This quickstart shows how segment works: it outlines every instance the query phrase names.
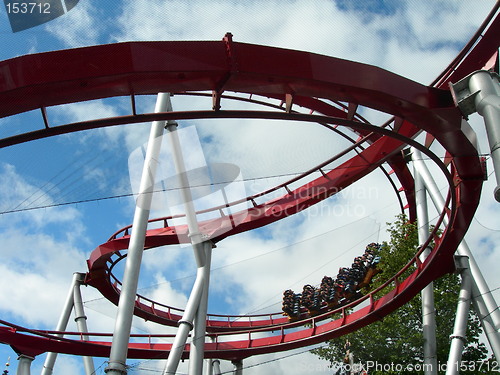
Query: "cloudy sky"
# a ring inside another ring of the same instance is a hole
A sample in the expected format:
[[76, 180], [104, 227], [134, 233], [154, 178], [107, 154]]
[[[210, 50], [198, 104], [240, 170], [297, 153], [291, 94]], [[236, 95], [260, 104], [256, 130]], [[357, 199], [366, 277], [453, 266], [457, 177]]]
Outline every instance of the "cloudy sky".
[[[4, 8], [0, 9], [0, 60], [31, 53], [126, 41], [167, 40], [219, 40], [230, 31], [236, 41], [302, 50], [375, 65], [424, 84], [430, 83], [447, 65], [477, 29], [496, 1], [412, 0], [238, 1], [80, 0], [77, 6], [65, 15], [39, 26], [13, 34]], [[0, 319], [31, 328], [54, 329], [74, 272], [86, 272], [86, 260], [92, 250], [120, 228], [132, 222], [134, 202], [131, 196], [136, 168], [129, 169], [147, 140], [150, 123], [71, 134], [0, 150], [0, 250], [3, 261], [0, 265]], [[282, 290], [290, 288], [299, 291], [304, 284], [319, 284], [323, 275], [335, 275], [339, 267], [349, 265], [368, 243], [387, 240], [386, 225], [400, 212], [396, 198], [383, 174], [377, 171], [319, 206], [265, 228], [231, 237], [220, 242], [214, 251], [209, 312], [243, 314], [280, 311]], [[197, 150], [188, 165], [195, 169], [200, 162], [221, 163], [229, 160], [238, 166], [243, 191], [256, 192], [274, 185], [314, 166], [344, 148], [346, 143], [324, 128], [295, 123], [252, 121], [232, 121], [180, 121], [184, 134], [183, 148]], [[190, 247], [170, 247], [148, 251], [144, 256], [139, 293], [169, 305], [181, 307], [185, 304], [195, 275], [195, 265]], [[466, 238], [496, 298], [500, 299], [500, 278], [495, 261], [500, 251], [500, 228], [498, 222], [498, 204], [491, 199], [494, 183], [492, 175], [485, 184], [482, 201]], [[304, 350], [256, 357], [245, 360], [247, 374], [278, 374], [329, 373], [325, 365]], [[120, 115], [128, 112], [128, 99], [116, 98], [48, 108], [49, 119], [55, 124]], [[91, 332], [112, 332], [116, 309], [91, 288], [82, 289]], [[0, 120], [0, 136], [5, 137], [43, 124], [39, 114], [32, 112]], [[60, 356], [53, 374], [84, 374], [79, 358]], [[206, 108], [210, 103], [204, 99], [188, 99], [178, 96], [171, 99], [175, 109]], [[131, 374], [160, 373], [163, 364], [156, 362], [131, 362]], [[480, 117], [473, 115], [470, 120], [479, 137], [482, 152], [487, 156], [489, 150]], [[11, 356], [10, 373], [16, 373], [16, 355], [8, 346], [0, 345], [0, 362]], [[136, 320], [133, 330], [138, 333], [165, 331], [152, 325]], [[155, 97], [143, 97], [138, 102], [139, 111], [152, 112]], [[96, 374], [104, 374], [106, 358], [95, 358]], [[383, 115], [367, 111], [363, 114], [376, 123], [383, 122]], [[45, 357], [41, 356], [33, 362], [32, 373], [39, 373]], [[167, 214], [165, 206], [158, 202], [154, 213], [159, 216]], [[231, 364], [222, 362], [222, 371], [231, 370]], [[186, 367], [181, 365], [179, 372], [186, 373]]]

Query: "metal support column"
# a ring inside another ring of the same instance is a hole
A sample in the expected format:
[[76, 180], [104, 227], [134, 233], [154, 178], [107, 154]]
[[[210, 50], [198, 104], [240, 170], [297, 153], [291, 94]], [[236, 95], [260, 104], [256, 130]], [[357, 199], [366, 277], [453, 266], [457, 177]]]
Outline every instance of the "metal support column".
[[233, 360], [232, 363], [234, 365], [234, 369], [233, 374], [236, 375], [242, 375], [243, 371], [243, 361], [241, 360]]
[[18, 357], [18, 366], [16, 374], [19, 375], [30, 375], [31, 373], [31, 364], [34, 359], [33, 357], [22, 354]]
[[191, 375], [202, 375], [203, 371], [204, 349], [206, 333], [206, 318], [207, 314], [210, 273], [212, 246], [210, 241], [203, 242], [205, 250], [205, 264], [203, 268], [204, 275], [203, 277], [205, 281], [204, 283], [202, 295], [196, 314], [193, 335], [190, 350], [189, 373]]
[[212, 362], [213, 375], [221, 375], [220, 364], [220, 360], [216, 359], [215, 358]]
[[457, 270], [460, 272], [462, 280], [453, 333], [450, 337], [451, 341], [449, 356], [446, 371], [446, 375], [456, 375], [460, 374], [461, 362], [463, 348], [466, 341], [466, 331], [472, 292], [472, 277], [469, 270], [468, 258], [464, 256], [455, 256], [455, 262], [457, 266]]
[[[197, 265], [197, 274], [196, 279], [181, 320], [170, 352], [167, 361], [164, 374], [175, 375], [189, 332], [193, 327], [194, 318], [200, 306], [200, 302], [208, 282], [206, 278], [210, 271], [209, 264], [206, 258], [205, 246], [212, 246], [210, 240], [206, 245], [203, 241], [203, 237], [200, 232], [188, 179], [179, 138], [177, 131], [177, 123], [172, 121], [167, 124], [167, 134], [169, 139], [176, 171], [179, 181], [184, 204], [186, 217], [190, 240], [193, 247], [194, 254]], [[192, 359], [199, 362], [189, 365], [201, 370], [203, 366], [204, 349], [204, 345], [197, 347], [198, 352], [197, 357]], [[197, 317], [198, 320], [202, 319], [206, 321], [206, 315], [201, 318], [201, 313]], [[199, 340], [205, 340], [205, 335], [200, 333]]]
[[206, 362], [207, 369], [206, 372], [207, 375], [213, 375], [213, 371], [214, 361], [213, 359], [208, 359]]
[[490, 153], [494, 168], [497, 185], [494, 191], [495, 200], [500, 202], [500, 84], [498, 74], [484, 70], [474, 72], [452, 86], [452, 91], [455, 102], [465, 116], [476, 112], [482, 116], [484, 120], [490, 148]]
[[[155, 181], [155, 177], [161, 145], [161, 139], [164, 129], [164, 121], [155, 121], [152, 125], [143, 168], [133, 223], [124, 273], [111, 349], [109, 364], [105, 371], [110, 375], [122, 375], [127, 373], [126, 362], [135, 302], [146, 233]], [[154, 112], [165, 112], [171, 108], [169, 93], [159, 93]]]
[[[66, 330], [74, 303], [74, 288], [78, 283], [79, 277], [79, 273], [74, 273], [71, 285], [67, 296], [65, 302], [61, 315], [57, 324], [56, 331], [64, 331]], [[48, 352], [42, 370], [41, 375], [51, 375], [57, 358], [57, 353]], [[63, 334], [57, 334], [56, 337], [63, 337]]]
[[[78, 273], [78, 279], [76, 284], [74, 287], [74, 295], [73, 299], [74, 303], [75, 319], [78, 331], [83, 334], [82, 336], [83, 340], [89, 340], [87, 333], [88, 333], [87, 322], [86, 324], [87, 319], [84, 310], [81, 292], [80, 288], [84, 281], [85, 274], [81, 273]], [[83, 356], [83, 360], [85, 372], [86, 375], [91, 375], [95, 374], [95, 368], [93, 358], [88, 356]]]
[[[498, 361], [500, 358], [500, 336], [499, 332], [500, 326], [500, 312], [493, 296], [465, 240], [462, 240], [457, 249], [458, 255], [467, 256], [469, 260], [470, 271], [472, 276], [472, 300], [474, 308], [481, 322], [482, 326], [491, 348]], [[438, 211], [442, 211], [445, 202], [433, 178], [422, 159], [420, 152], [414, 149], [415, 160], [414, 161], [414, 167], [418, 169], [418, 173], [422, 176], [425, 186], [434, 205]], [[445, 224], [448, 224], [448, 219], [445, 215], [444, 220]]]
[[[424, 345], [423, 349], [424, 355], [425, 375], [437, 375], [438, 366], [437, 359], [436, 329], [435, 310], [433, 288], [433, 281], [421, 291], [422, 305], [422, 318]], [[425, 186], [422, 178], [416, 168], [414, 168], [414, 175], [416, 202], [418, 233], [418, 239], [420, 244], [425, 243], [429, 236], [429, 224], [427, 202], [427, 196]], [[428, 246], [421, 254], [421, 259], [423, 262], [429, 254], [431, 250]], [[415, 149], [412, 149], [412, 159], [415, 160]]]
[[168, 374], [173, 375], [176, 373], [189, 333], [193, 328], [193, 323], [197, 309], [203, 293], [204, 287], [204, 270], [202, 266], [197, 269], [197, 276], [194, 284], [181, 320], [179, 322], [179, 326], [170, 352], [167, 361], [164, 373], [166, 375]]

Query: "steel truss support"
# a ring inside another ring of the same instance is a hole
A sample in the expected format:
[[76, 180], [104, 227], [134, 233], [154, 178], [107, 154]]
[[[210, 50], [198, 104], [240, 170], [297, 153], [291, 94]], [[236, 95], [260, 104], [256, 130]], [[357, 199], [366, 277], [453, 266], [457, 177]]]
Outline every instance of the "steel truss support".
[[455, 102], [465, 116], [476, 112], [483, 117], [485, 125], [490, 148], [490, 153], [494, 168], [497, 185], [494, 191], [495, 200], [500, 202], [500, 82], [498, 74], [483, 70], [473, 72], [473, 73], [463, 79], [452, 86], [452, 91]]
[[[66, 331], [73, 306], [75, 310], [75, 320], [79, 332], [83, 333], [87, 333], [86, 317], [84, 311], [80, 288], [84, 281], [85, 274], [81, 273], [74, 273], [70, 289], [66, 298], [65, 304], [56, 328], [57, 331]], [[44, 375], [51, 375], [57, 358], [57, 353], [51, 352], [47, 354], [41, 374]], [[86, 375], [90, 375], [95, 373], [94, 363], [92, 357], [83, 357], [84, 366]], [[84, 335], [83, 337], [86, 341], [89, 336]], [[63, 337], [63, 334], [57, 334], [58, 337]]]
[[176, 171], [183, 200], [190, 240], [192, 245], [197, 266], [197, 276], [177, 331], [165, 368], [164, 374], [175, 374], [178, 366], [190, 331], [195, 328], [195, 336], [192, 342], [190, 356], [189, 370], [190, 375], [201, 375], [203, 371], [203, 365], [206, 323], [206, 318], [212, 241], [203, 241], [203, 235], [200, 233], [192, 196], [188, 179], [182, 151], [175, 121], [169, 121], [166, 127]]
[[[483, 328], [496, 359], [500, 360], [500, 312], [493, 296], [465, 240], [462, 240], [457, 249], [457, 254], [468, 257], [469, 261], [470, 270], [472, 277], [472, 302], [475, 310], [481, 322]], [[426, 188], [436, 209], [441, 212], [444, 207], [445, 202], [433, 178], [422, 159], [420, 152], [418, 150], [414, 150], [415, 159], [414, 166], [422, 177]], [[444, 220], [445, 224], [448, 224], [448, 219], [445, 215]]]
[[[425, 369], [424, 373], [427, 375], [437, 375], [438, 366], [437, 357], [436, 330], [435, 309], [433, 287], [433, 281], [421, 291], [422, 305], [422, 317], [424, 344], [423, 350], [424, 352], [424, 361]], [[418, 239], [420, 244], [425, 243], [429, 236], [429, 224], [427, 202], [427, 196], [424, 181], [415, 167], [414, 174], [416, 202], [418, 233]], [[428, 246], [421, 254], [421, 259], [423, 262], [429, 254], [431, 250]], [[412, 148], [412, 159], [415, 160], [415, 149]]]
[[31, 363], [32, 363], [34, 359], [33, 357], [22, 354], [18, 357], [18, 361], [19, 361], [17, 370], [16, 374], [19, 375], [30, 375], [31, 373]]
[[[126, 362], [135, 302], [146, 233], [155, 181], [156, 172], [161, 146], [161, 141], [164, 130], [165, 121], [155, 121], [152, 125], [142, 173], [139, 191], [134, 216], [132, 233], [130, 239], [119, 302], [112, 343], [109, 364], [105, 371], [108, 375], [122, 375], [127, 373]], [[154, 112], [165, 112], [171, 109], [169, 93], [159, 93]]]
[[455, 256], [455, 262], [457, 270], [460, 272], [462, 280], [453, 332], [451, 336], [451, 342], [449, 356], [446, 369], [446, 375], [456, 375], [460, 374], [462, 353], [464, 345], [466, 341], [466, 332], [472, 292], [472, 277], [469, 268], [468, 258], [464, 256]]

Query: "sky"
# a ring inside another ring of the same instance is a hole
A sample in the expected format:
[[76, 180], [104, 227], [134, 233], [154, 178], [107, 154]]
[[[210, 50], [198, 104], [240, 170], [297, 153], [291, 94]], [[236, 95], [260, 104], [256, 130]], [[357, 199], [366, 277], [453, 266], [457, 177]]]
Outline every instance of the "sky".
[[[5, 8], [0, 6], [0, 60], [33, 53], [126, 41], [167, 40], [219, 40], [230, 31], [235, 41], [302, 50], [374, 65], [427, 85], [443, 70], [477, 29], [495, 2], [488, 0], [474, 2], [447, 0], [395, 0], [235, 1], [81, 0], [69, 12], [49, 22], [15, 33], [11, 29]], [[132, 223], [135, 203], [130, 194], [136, 181], [137, 163], [148, 137], [150, 124], [138, 124], [63, 135], [0, 150], [0, 275], [0, 319], [31, 328], [55, 329], [74, 272], [87, 272], [86, 262], [92, 250], [117, 230]], [[214, 249], [210, 288], [209, 313], [247, 314], [280, 310], [282, 291], [289, 288], [299, 291], [304, 284], [319, 284], [323, 275], [334, 276], [340, 266], [348, 266], [368, 243], [387, 240], [386, 226], [400, 212], [396, 198], [383, 174], [377, 170], [364, 179], [317, 206], [269, 226], [227, 238]], [[180, 122], [184, 149], [194, 150], [187, 159], [189, 170], [206, 163], [230, 162], [238, 167], [237, 176], [245, 182], [236, 185], [230, 194], [261, 191], [312, 167], [345, 147], [346, 142], [320, 126], [252, 120], [239, 121], [209, 120]], [[184, 307], [195, 275], [195, 264], [191, 248], [178, 246], [151, 250], [144, 254], [139, 293], [172, 306]], [[496, 261], [500, 251], [500, 227], [498, 223], [498, 203], [493, 200], [494, 176], [488, 159], [488, 180], [484, 185], [481, 202], [466, 238], [497, 301], [500, 297], [500, 277]], [[303, 349], [245, 359], [245, 374], [320, 374], [332, 372], [325, 363]], [[114, 98], [48, 108], [49, 119], [55, 124], [127, 114], [128, 98]], [[90, 286], [82, 289], [90, 332], [112, 332], [116, 309]], [[0, 120], [1, 138], [44, 125], [38, 113], [30, 112]], [[53, 374], [84, 374], [81, 358], [60, 355]], [[161, 373], [164, 364], [157, 361], [131, 361], [130, 374]], [[210, 106], [208, 99], [174, 96], [171, 101], [175, 110]], [[481, 152], [487, 156], [489, 151], [481, 118], [472, 114], [470, 123], [478, 134]], [[169, 205], [156, 200], [152, 217], [175, 212], [176, 197], [167, 197]], [[10, 373], [16, 373], [16, 354], [7, 345], [0, 345], [0, 363], [10, 358]], [[169, 331], [137, 319], [132, 326], [135, 333]], [[138, 98], [138, 111], [153, 112], [155, 97]], [[366, 109], [363, 115], [379, 124], [385, 116]], [[95, 358], [96, 374], [103, 374], [107, 358]], [[31, 373], [40, 373], [45, 356], [36, 357]], [[198, 201], [200, 205], [216, 202], [221, 196], [216, 193]], [[232, 364], [222, 361], [222, 371], [230, 371]], [[165, 162], [164, 177], [168, 183], [169, 167]], [[179, 373], [187, 373], [186, 364], [180, 364]], [[437, 216], [431, 207], [430, 218]]]

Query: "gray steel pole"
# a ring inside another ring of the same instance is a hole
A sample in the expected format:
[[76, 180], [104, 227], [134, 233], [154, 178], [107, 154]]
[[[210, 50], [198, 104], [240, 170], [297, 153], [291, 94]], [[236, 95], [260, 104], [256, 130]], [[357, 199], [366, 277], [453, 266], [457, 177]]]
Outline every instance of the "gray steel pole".
[[[500, 322], [500, 312], [492, 294], [465, 240], [462, 240], [457, 249], [458, 255], [467, 256], [469, 260], [470, 271], [472, 276], [472, 302], [480, 320], [493, 352], [498, 361], [500, 358], [500, 336], [499, 332]], [[422, 177], [426, 188], [436, 209], [440, 211], [443, 209], [445, 202], [433, 178], [422, 159], [419, 151], [415, 149], [414, 156], [415, 154], [414, 166]], [[446, 225], [448, 223], [448, 219], [445, 215], [444, 220]]]
[[197, 267], [203, 267], [205, 263], [205, 252], [204, 248], [201, 244], [203, 240], [201, 233], [200, 233], [192, 196], [186, 171], [184, 160], [177, 129], [177, 122], [171, 121], [166, 125], [168, 139], [172, 150], [172, 154], [175, 167], [183, 200], [190, 240], [192, 244], [197, 265]]
[[220, 364], [220, 360], [216, 359], [215, 358], [212, 362], [213, 375], [221, 375]]
[[[437, 375], [438, 366], [437, 359], [436, 329], [435, 310], [433, 288], [433, 281], [421, 291], [423, 335], [424, 341], [424, 361], [425, 369], [424, 373], [427, 375]], [[418, 234], [418, 239], [420, 244], [425, 243], [429, 236], [429, 225], [427, 201], [427, 196], [424, 182], [417, 169], [414, 167], [414, 173]], [[428, 246], [423, 252], [420, 257], [423, 262], [431, 251]], [[412, 159], [415, 159], [414, 147], [412, 150]]]
[[[67, 296], [65, 302], [61, 315], [57, 324], [56, 330], [61, 332], [66, 330], [74, 303], [74, 287], [78, 284], [79, 275], [78, 273], [74, 273], [69, 291]], [[49, 352], [46, 357], [42, 370], [41, 375], [51, 375], [57, 358], [57, 353]], [[57, 334], [56, 337], [63, 337], [63, 334]]]
[[204, 290], [204, 270], [202, 266], [197, 269], [197, 274], [195, 282], [182, 317], [179, 322], [179, 326], [170, 352], [168, 356], [164, 374], [173, 375], [176, 373], [183, 352], [189, 333], [193, 328], [193, 321]]
[[460, 374], [461, 362], [463, 348], [466, 341], [466, 332], [472, 292], [472, 277], [469, 270], [468, 261], [467, 257], [463, 256], [455, 256], [457, 268], [460, 272], [462, 280], [453, 333], [450, 337], [451, 341], [449, 356], [446, 371], [446, 375], [456, 375]]
[[204, 284], [202, 296], [196, 313], [193, 335], [190, 350], [189, 373], [191, 375], [202, 375], [203, 371], [204, 351], [206, 332], [206, 320], [208, 303], [208, 299], [210, 275], [212, 244], [210, 241], [203, 242], [205, 250], [205, 264], [203, 267], [203, 272]]
[[[135, 210], [132, 233], [130, 239], [119, 302], [109, 362], [105, 372], [110, 375], [122, 375], [127, 373], [126, 366], [127, 355], [138, 283], [146, 233], [155, 181], [155, 177], [161, 145], [161, 139], [164, 129], [164, 121], [155, 121], [152, 125], [142, 173], [137, 204]], [[155, 112], [166, 112], [170, 104], [170, 97], [168, 93], [158, 93]]]
[[[179, 327], [166, 363], [164, 374], [175, 374], [190, 330], [193, 329], [193, 321], [199, 307], [202, 296], [205, 289], [207, 269], [209, 274], [210, 269], [205, 266], [207, 262], [202, 234], [199, 232], [199, 228], [191, 192], [185, 166], [181, 147], [177, 130], [177, 123], [172, 121], [167, 124], [167, 133], [172, 151], [173, 158], [177, 175], [179, 179], [185, 210], [186, 217], [190, 240], [192, 244], [196, 262], [198, 268], [195, 282], [182, 318], [179, 322]], [[196, 357], [204, 359], [203, 348], [198, 348], [202, 353]], [[202, 366], [202, 361], [201, 364], [195, 364], [197, 368]]]
[[207, 367], [207, 369], [206, 374], [209, 375], [213, 375], [213, 367], [214, 361], [213, 359], [209, 359], [206, 361]]
[[[74, 301], [75, 321], [79, 332], [84, 333], [82, 336], [83, 339], [88, 341], [89, 339], [88, 335], [85, 334], [88, 333], [87, 322], [87, 316], [85, 315], [82, 298], [81, 292], [80, 288], [84, 281], [85, 275], [86, 274], [80, 273], [76, 275], [78, 275], [78, 280], [74, 288]], [[93, 358], [88, 356], [83, 356], [84, 367], [86, 375], [91, 375], [95, 373], [95, 368]]]
[[18, 357], [18, 366], [16, 374], [19, 375], [30, 375], [31, 373], [31, 364], [35, 358], [22, 354]]
[[236, 375], [242, 375], [243, 371], [243, 361], [241, 360], [235, 360], [231, 362], [234, 365], [234, 369], [233, 374]]
[[483, 70], [472, 73], [469, 77], [469, 84], [470, 92], [475, 94], [474, 98], [476, 110], [484, 119], [486, 130], [490, 148], [490, 153], [494, 168], [497, 185], [494, 191], [495, 200], [500, 202], [500, 88], [498, 74]]

